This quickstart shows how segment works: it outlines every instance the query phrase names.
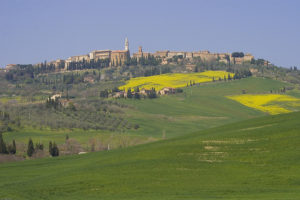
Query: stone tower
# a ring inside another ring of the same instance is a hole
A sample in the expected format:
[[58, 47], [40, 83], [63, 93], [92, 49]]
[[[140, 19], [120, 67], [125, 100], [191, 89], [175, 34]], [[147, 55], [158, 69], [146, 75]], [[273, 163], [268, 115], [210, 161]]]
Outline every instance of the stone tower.
[[125, 41], [125, 50], [128, 51], [129, 51], [129, 45], [128, 38], [126, 38]]

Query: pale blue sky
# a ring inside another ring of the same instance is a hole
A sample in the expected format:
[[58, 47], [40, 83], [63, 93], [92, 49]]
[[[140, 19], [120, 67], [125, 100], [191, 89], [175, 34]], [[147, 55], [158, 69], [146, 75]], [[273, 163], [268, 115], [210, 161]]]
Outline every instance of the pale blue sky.
[[207, 50], [214, 52], [227, 52], [240, 51], [252, 53], [256, 58], [265, 58], [277, 65], [288, 67], [293, 66], [300, 66], [300, 0], [219, 0], [171, 0], [115, 0], [111, 1], [93, 0], [0, 0], [0, 66], [3, 67], [7, 64], [14, 63], [37, 63], [45, 60], [49, 61], [59, 58], [65, 59], [70, 56], [85, 54], [96, 49], [123, 49], [125, 36], [129, 39], [131, 53], [136, 51], [139, 45], [143, 46], [144, 51], [152, 52], [165, 49], [190, 51]]

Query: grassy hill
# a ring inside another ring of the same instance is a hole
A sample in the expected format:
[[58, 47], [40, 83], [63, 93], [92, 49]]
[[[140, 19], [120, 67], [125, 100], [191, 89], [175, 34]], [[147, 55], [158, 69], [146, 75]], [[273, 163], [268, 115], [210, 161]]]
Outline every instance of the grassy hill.
[[300, 193], [300, 153], [299, 149], [300, 131], [300, 112], [258, 118], [213, 128], [176, 138], [124, 149], [73, 156], [25, 161], [0, 165], [0, 199], [124, 199], [238, 199], [299, 199]]
[[[268, 93], [271, 90], [278, 90], [288, 84], [276, 80], [252, 77], [244, 79], [226, 82], [212, 82], [184, 88], [184, 92], [166, 96], [162, 96], [156, 99], [143, 99], [139, 100], [131, 99], [120, 99], [112, 100], [118, 103], [129, 105], [117, 111], [113, 116], [120, 116], [131, 124], [139, 124], [139, 129], [125, 129], [122, 133], [117, 131], [113, 133], [109, 131], [97, 130], [68, 129], [54, 130], [43, 128], [43, 129], [26, 126], [23, 128], [16, 128], [11, 132], [4, 133], [4, 137], [7, 142], [11, 142], [15, 138], [17, 143], [21, 142], [26, 144], [30, 137], [36, 142], [41, 142], [47, 145], [49, 140], [53, 140], [62, 145], [65, 141], [66, 134], [75, 139], [85, 147], [88, 147], [88, 142], [91, 138], [95, 138], [110, 144], [111, 147], [116, 146], [120, 143], [124, 143], [122, 134], [129, 138], [134, 143], [138, 143], [152, 141], [152, 138], [161, 139], [162, 137], [171, 138], [201, 130], [226, 124], [257, 117], [267, 115], [267, 113], [247, 107], [233, 100], [226, 98], [230, 95], [241, 95], [243, 90], [250, 94]], [[66, 116], [55, 113], [56, 118], [66, 118]], [[84, 112], [75, 111], [78, 116]], [[99, 102], [104, 101], [97, 97]]]
[[243, 89], [246, 93], [253, 94], [269, 93], [271, 90], [275, 91], [289, 84], [270, 79], [252, 77], [244, 79], [227, 82], [217, 82], [201, 84], [196, 86], [184, 88], [184, 92], [173, 95], [165, 96], [156, 99], [134, 100], [118, 100], [123, 103], [131, 105], [135, 109], [130, 109], [126, 110], [128, 120], [135, 124], [140, 124], [140, 129], [130, 132], [136, 134], [149, 136], [160, 137], [165, 133], [166, 137], [169, 138], [225, 124], [235, 122], [260, 116], [267, 115], [267, 113], [247, 107], [233, 100], [227, 98], [226, 96], [242, 94]]

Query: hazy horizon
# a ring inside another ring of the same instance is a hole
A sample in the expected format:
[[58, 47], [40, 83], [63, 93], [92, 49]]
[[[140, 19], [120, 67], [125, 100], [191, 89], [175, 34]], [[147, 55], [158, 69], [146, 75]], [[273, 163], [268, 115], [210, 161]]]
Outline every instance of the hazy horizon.
[[242, 51], [246, 53], [251, 53], [257, 58], [265, 58], [276, 65], [285, 67], [300, 66], [299, 55], [300, 37], [300, 29], [299, 25], [300, 17], [300, 1], [243, 1], [239, 3], [235, 1], [157, 1], [117, 1], [111, 2], [90, 0], [86, 1], [80, 0], [73, 1], [67, 0], [40, 1], [34, 0], [23, 1], [13, 0], [0, 1], [0, 67], [5, 67], [6, 64], [31, 64], [58, 59], [65, 59], [71, 56], [85, 54], [93, 50], [110, 49], [124, 49], [124, 38], [128, 36], [131, 53], [136, 52], [139, 45], [143, 47], [144, 51], [151, 52], [158, 50], [190, 51], [207, 50], [214, 52], [227, 52]]

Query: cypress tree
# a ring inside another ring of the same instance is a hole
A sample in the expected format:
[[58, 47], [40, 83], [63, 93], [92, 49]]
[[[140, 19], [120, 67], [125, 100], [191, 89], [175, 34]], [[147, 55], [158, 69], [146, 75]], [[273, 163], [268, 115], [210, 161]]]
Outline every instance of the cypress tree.
[[231, 77], [229, 73], [228, 76], [228, 80], [231, 80]]
[[49, 145], [49, 153], [51, 156], [52, 148], [52, 142], [50, 140]]
[[13, 140], [12, 143], [12, 145], [9, 145], [9, 153], [11, 154], [15, 154], [16, 152], [16, 147], [15, 140]]
[[52, 152], [53, 152], [52, 156], [59, 156], [59, 150], [55, 142], [54, 141], [53, 146]]
[[14, 139], [13, 141], [13, 145], [14, 155], [16, 152], [16, 144]]
[[28, 143], [27, 154], [30, 158], [33, 154], [34, 152], [34, 145], [32, 139], [30, 138]]
[[51, 143], [53, 142], [49, 142], [49, 151], [50, 155], [54, 157], [55, 156], [59, 156], [59, 150], [55, 142]]
[[132, 95], [131, 88], [128, 88], [127, 93], [127, 98], [132, 98]]
[[7, 153], [7, 150], [6, 145], [3, 139], [2, 134], [1, 132], [0, 134], [0, 153]]

